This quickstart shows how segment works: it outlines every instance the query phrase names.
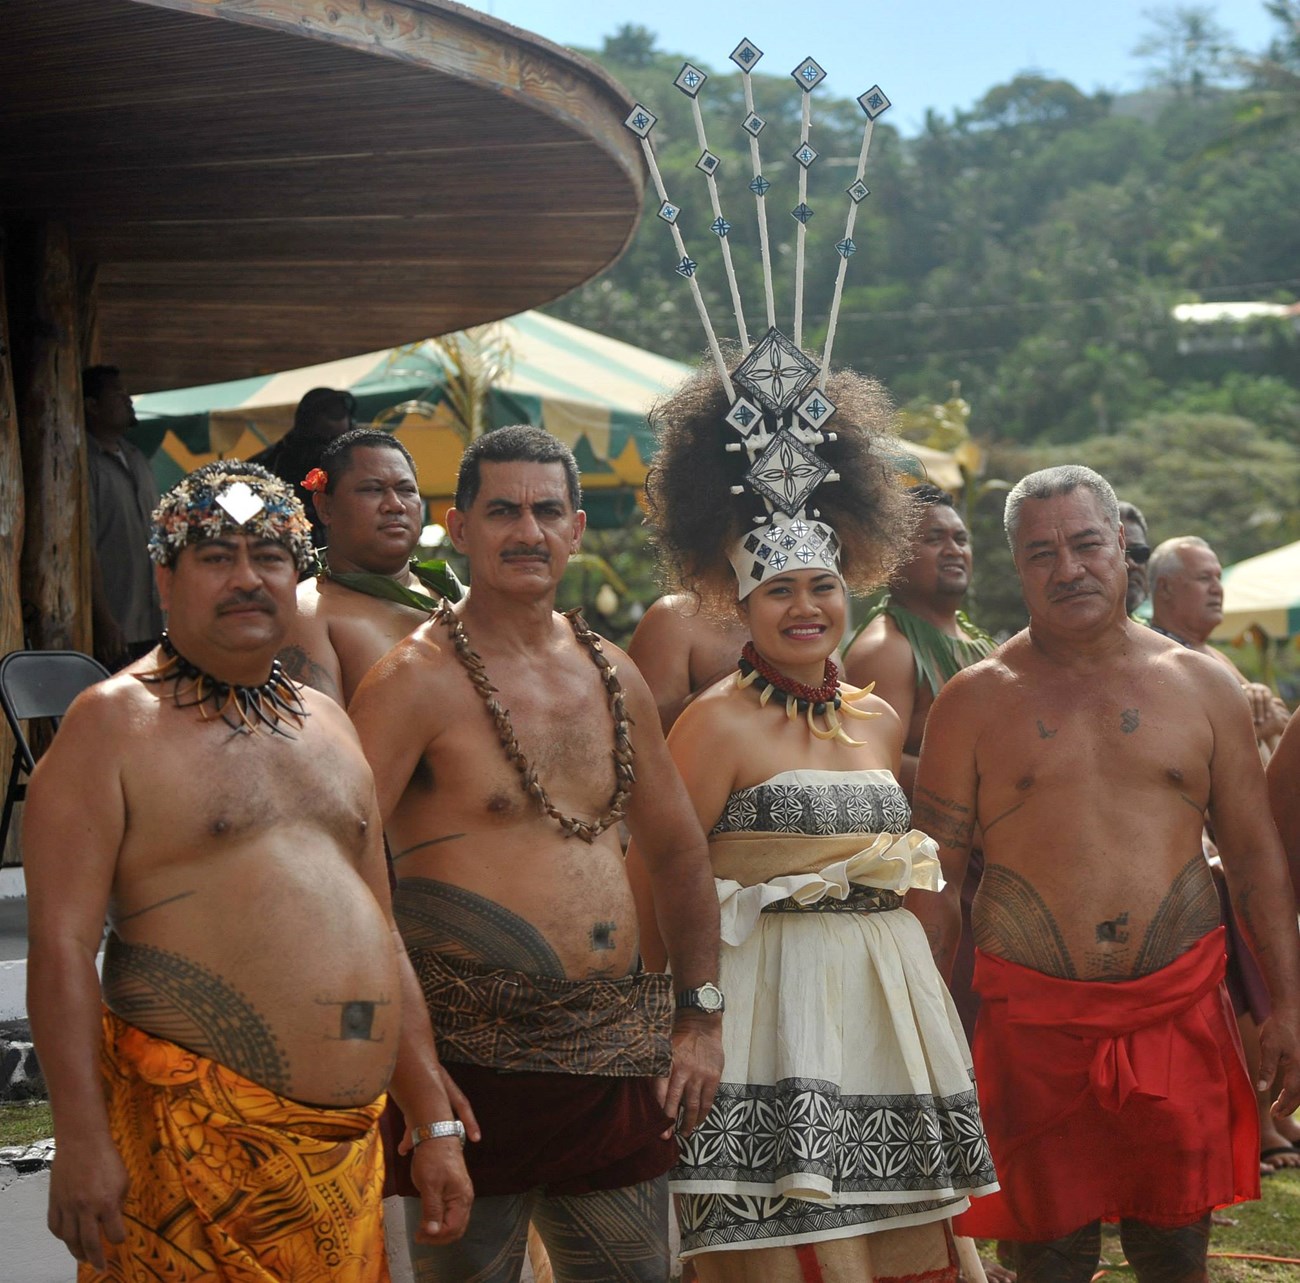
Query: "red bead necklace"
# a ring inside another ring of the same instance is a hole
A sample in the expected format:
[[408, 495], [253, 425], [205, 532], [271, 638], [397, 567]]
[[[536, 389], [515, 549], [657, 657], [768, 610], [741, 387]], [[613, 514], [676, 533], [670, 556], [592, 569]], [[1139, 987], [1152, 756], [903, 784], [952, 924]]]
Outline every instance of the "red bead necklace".
[[828, 657], [825, 662], [824, 679], [822, 686], [815, 687], [796, 681], [782, 673], [767, 661], [757, 650], [752, 641], [747, 641], [738, 664], [744, 678], [755, 674], [754, 683], [761, 690], [769, 686], [797, 700], [800, 713], [812, 707], [814, 712], [821, 713], [827, 705], [840, 708], [839, 677], [837, 665]]

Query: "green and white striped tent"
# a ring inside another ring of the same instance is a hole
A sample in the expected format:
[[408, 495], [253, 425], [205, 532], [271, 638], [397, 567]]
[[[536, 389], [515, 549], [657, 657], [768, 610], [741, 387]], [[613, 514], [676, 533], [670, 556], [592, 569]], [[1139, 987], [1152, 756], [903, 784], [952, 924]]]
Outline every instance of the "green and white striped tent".
[[[535, 311], [499, 323], [513, 360], [510, 369], [490, 391], [489, 420], [493, 426], [526, 422], [546, 428], [571, 446], [582, 473], [586, 507], [593, 526], [617, 526], [631, 520], [655, 445], [646, 417], [655, 400], [681, 383], [690, 372], [688, 366]], [[217, 457], [246, 458], [289, 431], [297, 402], [312, 387], [348, 389], [358, 401], [357, 420], [365, 422], [408, 402], [440, 402], [445, 362], [433, 344], [416, 344], [294, 370], [181, 390], [144, 394], [134, 398], [139, 423], [131, 437], [151, 458], [160, 487], [166, 489], [187, 472]], [[431, 518], [438, 521], [452, 497], [462, 444], [448, 409], [393, 417], [392, 428], [414, 457], [423, 494], [431, 500]], [[907, 443], [899, 460], [900, 470], [954, 489], [961, 486], [960, 472], [949, 455]]]
[[[654, 400], [680, 383], [690, 371], [687, 366], [535, 311], [499, 323], [512, 357], [511, 369], [490, 392], [489, 417], [493, 426], [524, 421], [543, 426], [571, 445], [581, 469], [591, 515], [601, 524], [619, 524], [631, 515], [654, 445], [645, 417]], [[358, 400], [358, 421], [367, 421], [408, 401], [440, 402], [445, 364], [435, 346], [416, 344], [280, 373], [193, 388], [136, 396], [139, 424], [132, 437], [151, 457], [160, 486], [169, 486], [183, 474], [215, 457], [248, 457], [289, 430], [297, 402], [311, 387], [347, 388]], [[437, 415], [413, 414], [393, 419], [393, 429], [414, 456], [425, 496], [450, 501], [462, 444], [447, 411]]]
[[1239, 637], [1254, 625], [1274, 640], [1300, 635], [1300, 541], [1225, 567], [1223, 573], [1224, 597], [1224, 619], [1211, 635], [1213, 641], [1229, 641]]

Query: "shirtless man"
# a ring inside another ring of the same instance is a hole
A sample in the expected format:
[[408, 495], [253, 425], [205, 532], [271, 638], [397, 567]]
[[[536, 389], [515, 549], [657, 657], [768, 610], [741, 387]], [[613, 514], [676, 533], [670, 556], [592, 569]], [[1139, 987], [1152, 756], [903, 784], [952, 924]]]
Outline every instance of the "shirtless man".
[[356, 428], [331, 441], [322, 455], [319, 475], [313, 477], [313, 502], [327, 542], [322, 554], [328, 572], [302, 582], [298, 588], [298, 614], [279, 658], [289, 674], [346, 706], [366, 672], [384, 654], [427, 618], [430, 611], [343, 585], [331, 576], [363, 573], [384, 576], [413, 593], [431, 596], [412, 572], [410, 562], [421, 533], [422, 504], [413, 462], [406, 448], [388, 432]]
[[908, 488], [921, 514], [911, 558], [898, 572], [876, 614], [857, 635], [845, 655], [846, 680], [864, 688], [874, 682], [874, 693], [895, 708], [906, 730], [899, 782], [910, 797], [927, 716], [938, 690], [955, 672], [990, 653], [994, 645], [959, 609], [970, 584], [973, 561], [969, 533], [949, 494], [931, 484], [922, 484]]
[[[217, 462], [181, 481], [156, 510], [150, 547], [170, 627], [157, 649], [77, 699], [30, 782], [24, 836], [29, 912], [29, 1012], [54, 1111], [57, 1152], [50, 1185], [50, 1228], [95, 1278], [138, 1279], [142, 1273], [180, 1280], [245, 1277], [251, 1259], [269, 1276], [378, 1280], [384, 1259], [377, 1122], [388, 1084], [419, 1126], [414, 1171], [423, 1195], [423, 1238], [444, 1243], [464, 1231], [472, 1195], [461, 1152], [463, 1135], [438, 1066], [425, 1008], [391, 918], [373, 782], [351, 724], [335, 703], [284, 678], [273, 661], [293, 611], [297, 575], [310, 561], [309, 526], [290, 488], [256, 465]], [[108, 914], [102, 994], [94, 963]]]
[[1165, 540], [1152, 551], [1148, 568], [1152, 608], [1152, 628], [1161, 634], [1216, 661], [1230, 671], [1249, 701], [1258, 739], [1270, 748], [1285, 728], [1289, 715], [1285, 705], [1266, 684], [1248, 681], [1227, 656], [1209, 644], [1208, 637], [1223, 620], [1222, 568], [1217, 556], [1206, 541], [1196, 536], [1182, 536]]
[[957, 898], [974, 829], [981, 829], [987, 869], [974, 908], [977, 989], [983, 1002], [974, 1053], [982, 1108], [1002, 1188], [960, 1219], [959, 1232], [1015, 1240], [1020, 1282], [1089, 1280], [1098, 1262], [1101, 1218], [1120, 1220], [1123, 1246], [1140, 1280], [1203, 1280], [1211, 1208], [1258, 1195], [1258, 1137], [1253, 1096], [1222, 992], [1224, 960], [1218, 901], [1200, 845], [1204, 812], [1213, 819], [1238, 913], [1256, 948], [1275, 1006], [1262, 1031], [1262, 1078], [1281, 1085], [1275, 1111], [1291, 1112], [1300, 1102], [1300, 943], [1291, 888], [1267, 802], [1248, 712], [1234, 682], [1220, 665], [1131, 622], [1125, 612], [1124, 541], [1113, 491], [1096, 473], [1072, 465], [1030, 475], [1007, 496], [1006, 523], [1031, 626], [947, 684], [931, 709], [916, 785], [914, 821], [938, 840], [948, 886], [940, 895], [915, 893], [942, 967], [950, 964], [960, 920]]
[[749, 636], [748, 628], [739, 620], [722, 621], [701, 613], [697, 599], [688, 593], [669, 594], [653, 602], [637, 626], [627, 650], [655, 697], [663, 731], [666, 736], [684, 707], [704, 688], [735, 669], [738, 656]]
[[1267, 778], [1273, 814], [1287, 854], [1295, 893], [1300, 899], [1300, 719], [1293, 718], [1267, 766]]
[[1126, 610], [1129, 615], [1133, 614], [1149, 595], [1149, 585], [1147, 567], [1152, 551], [1149, 543], [1147, 522], [1144, 515], [1138, 507], [1130, 502], [1119, 500], [1119, 511], [1125, 538], [1125, 560], [1127, 576]]
[[[1152, 595], [1152, 628], [1164, 636], [1214, 660], [1232, 674], [1250, 705], [1257, 741], [1265, 760], [1288, 722], [1288, 711], [1268, 685], [1249, 681], [1224, 652], [1209, 644], [1208, 637], [1223, 619], [1222, 569], [1216, 554], [1204, 540], [1191, 535], [1165, 540], [1153, 551], [1148, 568]], [[1236, 1009], [1248, 1070], [1256, 1070], [1259, 1053], [1258, 1030], [1270, 1011], [1266, 988], [1253, 957], [1238, 932], [1221, 872], [1216, 874], [1229, 934], [1228, 990]], [[1300, 1168], [1300, 1152], [1292, 1146], [1300, 1132], [1293, 1120], [1272, 1118], [1270, 1096], [1257, 1093], [1261, 1141], [1261, 1173]]]
[[[717, 902], [702, 833], [662, 739], [651, 694], [630, 660], [552, 611], [556, 587], [585, 527], [576, 466], [566, 446], [538, 428], [496, 429], [466, 449], [447, 529], [471, 568], [470, 595], [404, 640], [363, 679], [350, 710], [375, 774], [398, 881], [394, 910], [439, 1028], [440, 1049], [475, 1108], [484, 1139], [467, 1154], [479, 1197], [466, 1237], [451, 1248], [412, 1249], [419, 1280], [518, 1279], [530, 1215], [546, 1244], [556, 1278], [569, 1283], [661, 1282], [668, 1275], [666, 1173], [674, 1158], [672, 1119], [688, 1133], [709, 1108], [721, 1069]], [[648, 865], [673, 975], [639, 973], [636, 917], [615, 825], [623, 813]]]

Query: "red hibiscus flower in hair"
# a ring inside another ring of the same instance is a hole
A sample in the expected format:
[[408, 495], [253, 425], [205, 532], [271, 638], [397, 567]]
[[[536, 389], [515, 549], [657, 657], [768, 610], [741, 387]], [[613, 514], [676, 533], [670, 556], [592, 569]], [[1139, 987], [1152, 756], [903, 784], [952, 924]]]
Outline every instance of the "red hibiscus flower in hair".
[[328, 477], [326, 471], [316, 466], [310, 470], [300, 483], [302, 488], [310, 492], [324, 492], [328, 484]]

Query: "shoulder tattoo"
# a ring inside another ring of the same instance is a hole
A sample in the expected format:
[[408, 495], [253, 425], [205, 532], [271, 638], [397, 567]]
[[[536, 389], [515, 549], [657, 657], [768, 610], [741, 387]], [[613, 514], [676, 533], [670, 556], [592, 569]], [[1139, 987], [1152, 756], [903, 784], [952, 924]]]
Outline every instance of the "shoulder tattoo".
[[277, 657], [286, 673], [297, 682], [309, 686], [337, 701], [340, 696], [339, 688], [328, 671], [313, 659], [301, 645], [291, 644], [278, 651]]

